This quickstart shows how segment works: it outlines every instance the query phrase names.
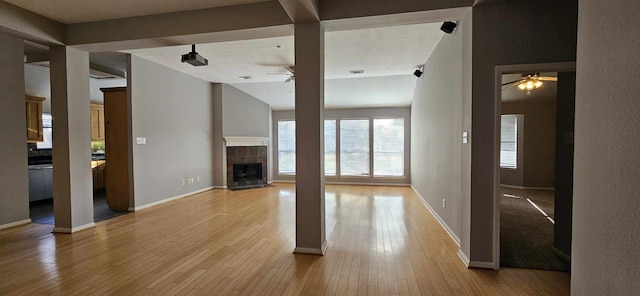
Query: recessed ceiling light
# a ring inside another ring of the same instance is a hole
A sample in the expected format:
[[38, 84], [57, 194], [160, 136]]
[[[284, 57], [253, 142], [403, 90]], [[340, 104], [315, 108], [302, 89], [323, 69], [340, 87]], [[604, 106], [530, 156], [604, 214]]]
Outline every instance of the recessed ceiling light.
[[364, 70], [350, 70], [349, 72], [352, 74], [363, 74], [364, 72]]
[[251, 76], [239, 76], [240, 79], [245, 80], [249, 80], [254, 78]]

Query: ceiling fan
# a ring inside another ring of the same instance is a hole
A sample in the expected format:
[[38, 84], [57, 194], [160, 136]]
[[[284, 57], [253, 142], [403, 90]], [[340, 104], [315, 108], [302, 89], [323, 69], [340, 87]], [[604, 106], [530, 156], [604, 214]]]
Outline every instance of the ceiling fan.
[[559, 78], [550, 76], [541, 76], [540, 73], [527, 73], [522, 75], [520, 79], [502, 84], [503, 90], [510, 89], [508, 88], [516, 87], [521, 90], [527, 91], [527, 95], [531, 95], [531, 91], [542, 87], [545, 82], [557, 82]]
[[295, 66], [283, 66], [284, 69], [290, 73], [268, 73], [268, 75], [287, 75], [288, 77], [284, 82], [296, 81], [295, 80]]

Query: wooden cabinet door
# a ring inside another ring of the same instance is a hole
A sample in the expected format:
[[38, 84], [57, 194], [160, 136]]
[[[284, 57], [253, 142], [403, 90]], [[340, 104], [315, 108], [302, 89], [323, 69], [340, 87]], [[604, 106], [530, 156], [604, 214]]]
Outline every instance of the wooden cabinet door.
[[27, 142], [43, 142], [43, 133], [42, 110], [42, 102], [46, 99], [40, 97], [26, 96], [26, 112], [27, 134]]
[[105, 135], [104, 110], [103, 105], [91, 104], [91, 141], [105, 141]]

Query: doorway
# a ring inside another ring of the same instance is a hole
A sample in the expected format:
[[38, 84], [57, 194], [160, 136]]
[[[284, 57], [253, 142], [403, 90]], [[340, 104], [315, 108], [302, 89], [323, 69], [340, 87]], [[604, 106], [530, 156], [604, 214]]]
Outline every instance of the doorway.
[[496, 157], [495, 170], [496, 178], [494, 204], [494, 242], [495, 268], [510, 267], [570, 271], [572, 182], [573, 162], [573, 134], [575, 91], [575, 63], [547, 64], [502, 66], [496, 67]]

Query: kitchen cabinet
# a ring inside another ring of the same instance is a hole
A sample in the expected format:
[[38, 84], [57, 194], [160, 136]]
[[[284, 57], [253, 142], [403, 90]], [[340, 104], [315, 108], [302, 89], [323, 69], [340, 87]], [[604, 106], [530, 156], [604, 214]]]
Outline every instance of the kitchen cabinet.
[[27, 142], [33, 143], [36, 142], [41, 142], [44, 140], [43, 135], [43, 124], [42, 119], [43, 107], [43, 102], [45, 98], [26, 95], [26, 112], [27, 134]]
[[105, 126], [104, 109], [104, 105], [95, 104], [91, 104], [91, 141], [105, 141]]
[[92, 161], [92, 165], [93, 185], [93, 190], [96, 191], [100, 191], [105, 189], [105, 179], [106, 161], [102, 160], [97, 160], [99, 161]]
[[40, 200], [53, 198], [53, 179], [52, 175], [53, 171], [51, 165], [39, 165], [35, 166], [30, 166], [28, 171], [29, 181], [29, 201], [36, 201]]

